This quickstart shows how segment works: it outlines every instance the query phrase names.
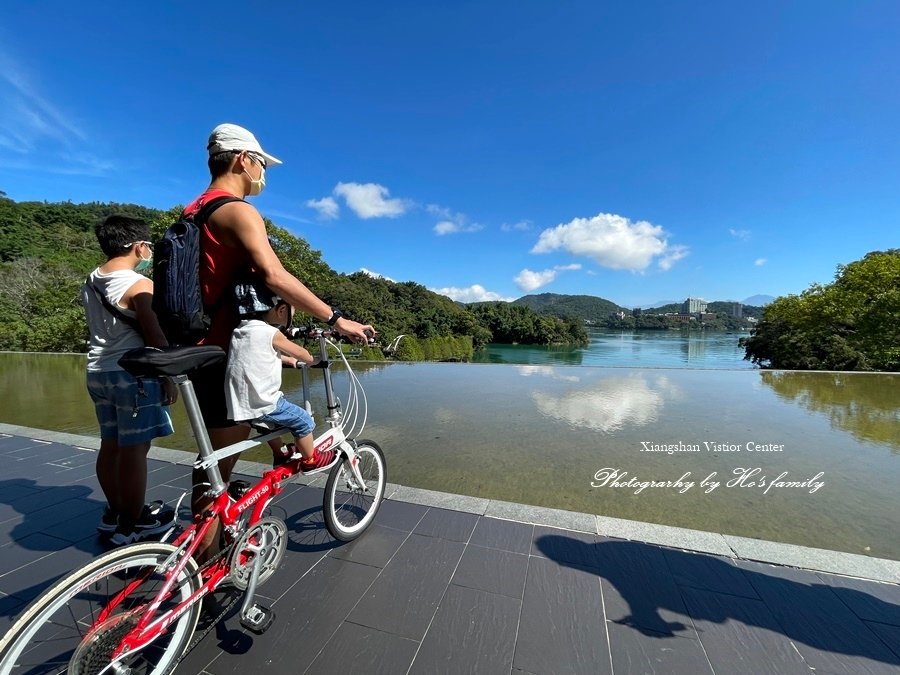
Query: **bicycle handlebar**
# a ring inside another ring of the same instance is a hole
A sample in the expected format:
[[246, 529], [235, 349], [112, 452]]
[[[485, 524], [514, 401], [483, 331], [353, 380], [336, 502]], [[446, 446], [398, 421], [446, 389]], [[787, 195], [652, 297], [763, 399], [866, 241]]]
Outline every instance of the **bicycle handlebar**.
[[[311, 339], [316, 339], [320, 337], [335, 337], [339, 339], [343, 337], [341, 333], [333, 329], [328, 329], [312, 326], [298, 326], [284, 330], [283, 333], [290, 339], [294, 340], [302, 338]], [[367, 341], [368, 345], [375, 345], [374, 333], [366, 329]]]

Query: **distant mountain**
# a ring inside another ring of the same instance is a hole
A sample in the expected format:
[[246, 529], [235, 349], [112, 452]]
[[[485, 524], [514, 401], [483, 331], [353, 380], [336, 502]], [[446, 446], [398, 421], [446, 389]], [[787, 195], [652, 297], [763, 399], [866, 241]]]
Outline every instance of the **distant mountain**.
[[599, 321], [606, 320], [613, 312], [624, 311], [630, 313], [630, 309], [622, 307], [606, 299], [588, 295], [567, 295], [548, 293], [524, 296], [512, 302], [513, 305], [525, 306], [539, 313], [565, 318], [572, 318], [580, 320]]
[[[510, 304], [525, 306], [539, 313], [567, 319], [587, 320], [595, 323], [607, 321], [611, 314], [622, 311], [631, 316], [631, 309], [617, 304], [607, 299], [588, 295], [570, 295], [546, 293], [523, 296]], [[749, 298], [742, 303], [744, 316], [759, 318], [762, 314], [762, 305], [774, 299], [770, 296], [758, 295]], [[674, 301], [644, 308], [645, 312], [649, 310], [651, 314], [680, 313], [682, 308], [682, 301]], [[736, 301], [728, 300], [726, 301], [708, 301], [708, 311], [715, 313], [720, 312], [731, 315]]]
[[646, 309], [653, 309], [661, 307], [667, 305], [679, 304], [683, 301], [675, 300], [661, 300], [641, 308]]
[[768, 295], [755, 295], [747, 298], [743, 300], [743, 304], [747, 305], [758, 306], [762, 307], [774, 301], [776, 299], [772, 296]]

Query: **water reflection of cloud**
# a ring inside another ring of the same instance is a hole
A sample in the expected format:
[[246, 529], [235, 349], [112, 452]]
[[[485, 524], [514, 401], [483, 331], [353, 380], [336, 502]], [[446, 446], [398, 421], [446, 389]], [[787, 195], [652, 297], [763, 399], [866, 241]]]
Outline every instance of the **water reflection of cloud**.
[[526, 365], [515, 366], [517, 370], [523, 377], [536, 376], [534, 375], [548, 377], [552, 379], [573, 382], [577, 382], [581, 379], [576, 375], [560, 373], [557, 368], [550, 366]]
[[657, 376], [651, 383], [643, 374], [604, 379], [590, 388], [569, 391], [562, 395], [555, 395], [540, 391], [533, 392], [532, 397], [540, 412], [547, 417], [565, 422], [572, 426], [607, 432], [615, 431], [627, 426], [643, 426], [657, 421], [659, 415], [667, 400], [678, 395], [681, 391], [664, 376]]

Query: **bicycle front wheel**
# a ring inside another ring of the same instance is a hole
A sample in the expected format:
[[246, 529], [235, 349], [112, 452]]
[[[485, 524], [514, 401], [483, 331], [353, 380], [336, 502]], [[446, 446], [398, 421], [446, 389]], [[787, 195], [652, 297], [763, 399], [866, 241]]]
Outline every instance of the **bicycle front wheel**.
[[[123, 638], [136, 624], [141, 611], [157, 594], [167, 579], [159, 566], [177, 549], [172, 545], [154, 542], [137, 544], [111, 551], [58, 582], [33, 603], [0, 641], [0, 675], [67, 673], [71, 675], [96, 675], [109, 665], [112, 654]], [[120, 660], [118, 672], [164, 675], [174, 668], [193, 634], [200, 611], [199, 603], [195, 603], [172, 623], [166, 632], [150, 644]], [[185, 600], [201, 586], [197, 564], [190, 558], [157, 610], [157, 617]], [[131, 589], [101, 622], [97, 619], [126, 586]]]
[[345, 460], [340, 462], [331, 470], [326, 484], [323, 509], [326, 527], [331, 535], [341, 541], [349, 541], [355, 539], [367, 528], [374, 518], [382, 500], [386, 482], [386, 465], [384, 455], [381, 449], [375, 442], [367, 440], [356, 441], [356, 454], [359, 470], [363, 480], [361, 485]]

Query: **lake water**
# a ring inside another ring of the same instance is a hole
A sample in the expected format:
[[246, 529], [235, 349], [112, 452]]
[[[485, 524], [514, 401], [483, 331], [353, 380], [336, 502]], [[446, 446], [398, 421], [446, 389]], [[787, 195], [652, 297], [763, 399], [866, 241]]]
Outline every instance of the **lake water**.
[[661, 330], [617, 331], [594, 328], [588, 331], [590, 342], [586, 348], [550, 347], [527, 345], [489, 345], [475, 355], [474, 362], [487, 363], [585, 366], [671, 368], [732, 369], [755, 369], [755, 365], [743, 359], [745, 351], [738, 344], [739, 338], [749, 336], [748, 332], [716, 332], [677, 330]]
[[[788, 372], [744, 368], [729, 370], [540, 365], [360, 363], [355, 368], [369, 398], [369, 424], [363, 436], [378, 441], [387, 452], [390, 481], [405, 485], [838, 550], [900, 560], [895, 516], [900, 510], [900, 374]], [[84, 357], [72, 355], [0, 354], [0, 422], [97, 436], [97, 427], [84, 385]], [[177, 433], [157, 444], [190, 451], [194, 446], [180, 402], [173, 410]], [[299, 373], [285, 370], [285, 392], [299, 398]], [[313, 388], [313, 406], [320, 411], [324, 406], [321, 383]], [[602, 470], [619, 471], [617, 488]], [[671, 487], [642, 485], [650, 481], [680, 483]]]

